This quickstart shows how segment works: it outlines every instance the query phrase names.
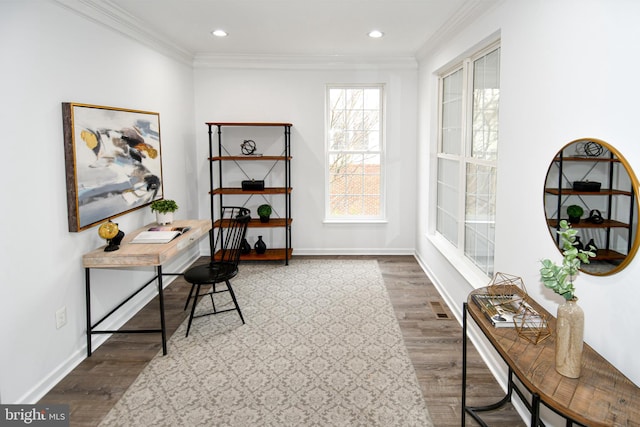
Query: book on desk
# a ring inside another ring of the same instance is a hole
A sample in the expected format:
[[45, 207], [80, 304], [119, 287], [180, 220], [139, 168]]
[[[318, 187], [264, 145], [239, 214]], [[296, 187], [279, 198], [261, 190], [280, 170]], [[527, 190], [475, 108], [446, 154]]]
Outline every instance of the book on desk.
[[485, 315], [494, 327], [511, 327], [515, 328], [517, 321], [513, 321], [518, 316], [523, 317], [526, 313], [528, 326], [543, 326], [544, 320], [534, 308], [523, 300], [521, 296], [516, 294], [508, 295], [480, 294], [473, 294], [472, 299]]
[[131, 240], [131, 243], [148, 244], [162, 244], [167, 243], [179, 236], [189, 231], [191, 227], [156, 226], [158, 227], [153, 227], [141, 232]]

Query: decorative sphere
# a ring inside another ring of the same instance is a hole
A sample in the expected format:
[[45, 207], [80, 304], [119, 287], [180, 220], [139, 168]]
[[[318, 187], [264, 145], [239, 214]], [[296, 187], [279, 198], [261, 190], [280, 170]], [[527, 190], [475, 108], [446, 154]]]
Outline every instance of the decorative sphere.
[[104, 239], [107, 240], [113, 239], [118, 233], [119, 229], [117, 224], [110, 221], [104, 223], [99, 227], [98, 232], [99, 236]]
[[244, 155], [249, 155], [253, 154], [256, 150], [256, 145], [254, 141], [252, 140], [244, 140], [242, 144], [241, 145], [241, 150]]

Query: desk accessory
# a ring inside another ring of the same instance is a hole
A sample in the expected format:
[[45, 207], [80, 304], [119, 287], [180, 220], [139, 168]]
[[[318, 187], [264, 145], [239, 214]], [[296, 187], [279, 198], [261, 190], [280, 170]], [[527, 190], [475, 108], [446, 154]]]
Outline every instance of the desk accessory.
[[260, 191], [264, 190], [264, 180], [256, 180], [252, 179], [250, 180], [244, 180], [241, 182], [242, 190], [245, 191]]
[[119, 246], [125, 234], [119, 229], [118, 224], [114, 223], [110, 220], [101, 225], [98, 230], [99, 236], [107, 241], [107, 245], [103, 251], [108, 252], [114, 251], [119, 249]]

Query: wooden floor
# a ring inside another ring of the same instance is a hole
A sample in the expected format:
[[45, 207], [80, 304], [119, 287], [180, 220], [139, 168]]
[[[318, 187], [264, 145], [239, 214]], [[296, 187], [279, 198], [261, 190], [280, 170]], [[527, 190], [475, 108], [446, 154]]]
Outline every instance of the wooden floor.
[[[413, 257], [408, 256], [358, 257], [358, 258], [377, 259], [404, 337], [405, 342], [435, 427], [460, 426], [461, 364], [462, 334], [461, 327]], [[92, 357], [86, 359], [49, 392], [39, 403], [62, 403], [70, 405], [70, 426], [96, 426], [118, 400], [146, 365], [161, 348], [160, 337], [156, 334], [120, 334], [113, 336], [95, 351]], [[467, 394], [468, 404], [479, 405], [492, 403], [502, 398], [502, 391], [471, 344], [467, 364], [468, 383]], [[171, 335], [188, 315], [183, 308], [189, 289], [188, 284], [179, 277], [164, 292], [167, 329]], [[510, 404], [501, 409], [482, 416], [489, 426], [510, 427], [525, 425]], [[158, 327], [157, 301], [153, 300], [125, 326], [129, 328]], [[468, 415], [466, 425], [473, 426], [477, 425]]]

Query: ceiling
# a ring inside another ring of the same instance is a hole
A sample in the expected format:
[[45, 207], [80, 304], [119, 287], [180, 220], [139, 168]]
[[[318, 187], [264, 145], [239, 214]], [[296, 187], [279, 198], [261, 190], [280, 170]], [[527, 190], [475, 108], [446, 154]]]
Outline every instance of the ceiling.
[[[137, 37], [181, 52], [183, 56], [193, 58], [220, 55], [331, 56], [386, 57], [415, 57], [420, 50], [427, 48], [445, 34], [454, 32], [494, 4], [497, 0], [56, 0], [65, 5]], [[371, 39], [366, 35], [373, 29], [382, 30], [385, 34], [381, 39]], [[211, 31], [219, 28], [228, 32], [228, 37], [220, 38], [211, 35]]]

